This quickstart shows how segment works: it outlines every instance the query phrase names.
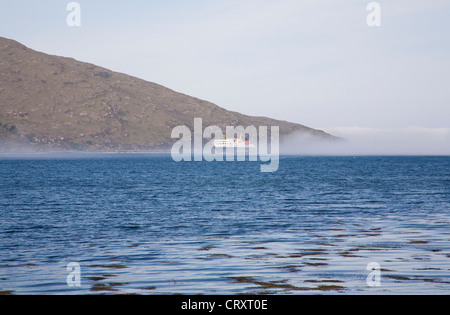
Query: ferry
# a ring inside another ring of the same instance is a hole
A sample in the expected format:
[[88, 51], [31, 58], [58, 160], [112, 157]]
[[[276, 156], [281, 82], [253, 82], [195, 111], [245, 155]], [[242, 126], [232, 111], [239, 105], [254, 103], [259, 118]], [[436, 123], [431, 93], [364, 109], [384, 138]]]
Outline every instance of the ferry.
[[243, 148], [254, 147], [253, 143], [252, 145], [249, 144], [249, 140], [243, 140], [241, 136], [241, 138], [236, 138], [232, 139], [223, 137], [223, 140], [215, 140], [213, 145], [217, 148]]

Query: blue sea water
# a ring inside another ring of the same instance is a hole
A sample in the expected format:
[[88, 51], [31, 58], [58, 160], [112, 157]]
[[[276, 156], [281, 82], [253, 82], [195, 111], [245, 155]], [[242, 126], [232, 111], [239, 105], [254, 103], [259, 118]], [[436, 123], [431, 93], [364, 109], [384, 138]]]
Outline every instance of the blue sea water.
[[[114, 294], [118, 293], [161, 294], [450, 294], [450, 157], [281, 157], [279, 170], [274, 173], [260, 173], [260, 162], [174, 162], [168, 155], [107, 155], [0, 159], [0, 291], [12, 291], [16, 294]], [[80, 286], [69, 286], [67, 277], [72, 275], [66, 266], [72, 262], [79, 264]], [[373, 270], [366, 269], [369, 263], [378, 263], [379, 281], [373, 287]]]

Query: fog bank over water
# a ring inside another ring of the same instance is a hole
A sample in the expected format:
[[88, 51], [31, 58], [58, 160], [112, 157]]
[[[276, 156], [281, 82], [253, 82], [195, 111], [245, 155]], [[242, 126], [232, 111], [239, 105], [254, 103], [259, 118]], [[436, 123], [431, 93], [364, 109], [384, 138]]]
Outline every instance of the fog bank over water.
[[339, 128], [322, 128], [327, 132], [344, 140], [340, 141], [316, 143], [305, 137], [293, 135], [281, 142], [280, 147], [281, 154], [320, 155], [450, 155], [450, 128], [428, 128], [414, 127], [385, 129], [354, 127], [343, 127]]
[[[379, 155], [450, 155], [450, 128], [423, 128], [417, 127], [386, 129], [355, 127], [341, 127], [339, 128], [322, 128], [328, 133], [340, 138], [340, 140], [318, 142], [317, 138], [309, 137], [304, 134], [298, 135], [294, 134], [280, 141], [280, 155], [327, 155], [334, 156]], [[159, 156], [171, 153], [162, 150], [145, 152], [131, 151], [114, 151], [106, 152], [63, 150], [58, 151], [48, 150], [34, 146], [18, 143], [8, 142], [10, 143], [0, 143], [0, 158], [43, 158], [82, 158], [104, 156], [116, 156], [133, 155], [137, 153], [144, 154], [155, 154]]]

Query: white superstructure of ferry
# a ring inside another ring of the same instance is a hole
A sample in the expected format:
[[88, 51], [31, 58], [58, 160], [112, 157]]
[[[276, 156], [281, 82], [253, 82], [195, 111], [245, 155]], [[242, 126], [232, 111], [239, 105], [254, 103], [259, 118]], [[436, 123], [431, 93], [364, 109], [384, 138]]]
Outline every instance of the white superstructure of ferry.
[[215, 140], [214, 142], [214, 146], [218, 148], [242, 148], [249, 147], [249, 145], [248, 141], [244, 141], [241, 139], [224, 139], [222, 140]]

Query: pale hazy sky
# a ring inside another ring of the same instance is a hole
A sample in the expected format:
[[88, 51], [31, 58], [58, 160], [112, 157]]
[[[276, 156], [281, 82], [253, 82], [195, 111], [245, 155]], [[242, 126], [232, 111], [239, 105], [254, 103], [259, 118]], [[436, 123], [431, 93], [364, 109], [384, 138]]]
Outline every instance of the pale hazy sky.
[[406, 131], [405, 137], [415, 137], [422, 131], [426, 144], [431, 139], [440, 139], [437, 146], [441, 148], [447, 146], [450, 154], [450, 0], [393, 0], [377, 1], [381, 6], [381, 27], [369, 27], [366, 21], [368, 0], [169, 0], [110, 1], [102, 0], [80, 0], [81, 12], [81, 27], [69, 27], [66, 23], [68, 1], [58, 0], [0, 1], [0, 36], [17, 40], [33, 49], [51, 54], [66, 56], [159, 83], [177, 91], [210, 101], [227, 109], [251, 115], [267, 116], [299, 123], [350, 138], [356, 133], [360, 137], [363, 132], [388, 137], [389, 132]]

